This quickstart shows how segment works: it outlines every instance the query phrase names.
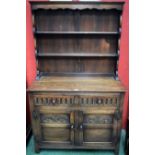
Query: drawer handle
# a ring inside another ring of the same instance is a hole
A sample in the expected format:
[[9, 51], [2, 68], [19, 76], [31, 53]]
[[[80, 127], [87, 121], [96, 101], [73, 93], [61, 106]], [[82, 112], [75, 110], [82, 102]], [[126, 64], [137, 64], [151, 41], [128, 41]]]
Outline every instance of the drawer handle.
[[54, 105], [56, 103], [56, 99], [53, 99], [52, 102]]
[[101, 99], [98, 99], [97, 103], [100, 104], [101, 104]]

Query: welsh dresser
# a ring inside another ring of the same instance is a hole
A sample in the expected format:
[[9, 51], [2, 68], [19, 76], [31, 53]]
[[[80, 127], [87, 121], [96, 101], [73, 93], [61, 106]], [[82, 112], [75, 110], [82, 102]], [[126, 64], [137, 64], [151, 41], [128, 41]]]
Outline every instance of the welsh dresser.
[[119, 146], [123, 106], [123, 102], [125, 90], [118, 77], [119, 47], [121, 32], [121, 20], [124, 2], [31, 2], [34, 35], [37, 67], [37, 75], [36, 79], [28, 89], [33, 131], [35, 143], [35, 151], [38, 152], [42, 149], [94, 149], [113, 150], [117, 155], [119, 151]]

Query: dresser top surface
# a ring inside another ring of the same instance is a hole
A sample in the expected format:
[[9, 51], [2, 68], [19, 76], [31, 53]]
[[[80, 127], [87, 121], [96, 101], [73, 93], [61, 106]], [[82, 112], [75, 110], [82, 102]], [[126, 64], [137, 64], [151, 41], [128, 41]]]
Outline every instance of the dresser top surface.
[[57, 76], [51, 76], [45, 77], [44, 76], [39, 79], [40, 80], [35, 80], [32, 84], [27, 90], [27, 91], [34, 92], [64, 92], [62, 91], [71, 92], [125, 92], [125, 89], [121, 82], [114, 79], [115, 78], [103, 77], [79, 77], [67, 76], [63, 77]]

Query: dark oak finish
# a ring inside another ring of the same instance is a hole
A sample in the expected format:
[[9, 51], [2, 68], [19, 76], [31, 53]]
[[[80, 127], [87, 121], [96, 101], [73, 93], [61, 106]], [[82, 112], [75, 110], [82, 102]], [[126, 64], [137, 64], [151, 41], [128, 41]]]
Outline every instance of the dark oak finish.
[[55, 76], [53, 77], [41, 77], [40, 80], [33, 82], [32, 86], [28, 90], [30, 93], [30, 98], [32, 117], [32, 122], [34, 130], [34, 134], [36, 135], [36, 148], [50, 148], [57, 149], [55, 148], [82, 149], [118, 149], [120, 126], [121, 128], [121, 118], [123, 106], [124, 87], [121, 85], [120, 81], [117, 81], [112, 78], [94, 77], [60, 77]]
[[118, 35], [121, 33], [117, 32], [110, 32], [96, 31], [95, 32], [91, 31], [90, 32], [88, 31], [89, 32], [83, 31], [78, 31], [80, 32], [72, 31], [64, 31], [58, 30], [60, 31], [55, 31], [51, 30], [53, 31], [36, 31], [34, 32], [36, 36], [37, 35], [105, 35], [103, 36], [108, 35]]
[[87, 77], [75, 76], [77, 77], [69, 76], [43, 76], [38, 80], [34, 81], [33, 83], [27, 90], [31, 92], [53, 92], [65, 92], [63, 91], [75, 92], [75, 93], [80, 91], [81, 92], [117, 92], [124, 92], [125, 90], [120, 81], [116, 80], [113, 79], [115, 78], [97, 77]]
[[82, 52], [89, 53], [97, 53], [95, 52], [102, 53], [115, 53], [117, 52], [118, 36], [113, 35], [115, 36], [106, 35], [108, 36], [96, 35], [73, 35], [58, 35], [54, 34], [56, 35], [48, 35], [38, 36], [37, 39], [38, 49], [37, 47], [38, 53], [56, 53], [54, 52], [61, 53], [66, 52], [71, 53], [69, 52], [82, 53]]
[[124, 8], [123, 7], [124, 2], [94, 2], [90, 1], [89, 3], [89, 1], [85, 2], [66, 2], [62, 1], [54, 2], [39, 2], [35, 3], [34, 1], [31, 1], [32, 6], [32, 10], [45, 9], [50, 9], [54, 10], [61, 9], [73, 9], [71, 10], [80, 9], [78, 10], [85, 9], [97, 9], [101, 10], [104, 9], [108, 10], [111, 9], [115, 9], [120, 11]]
[[44, 53], [40, 52], [42, 53], [37, 53], [36, 57], [37, 55], [38, 59], [40, 57], [44, 58], [47, 57], [47, 58], [50, 57], [104, 57], [102, 58], [106, 57], [110, 57], [114, 58], [119, 56], [115, 53], [87, 53], [83, 52], [79, 53]]
[[[52, 58], [48, 59], [49, 58], [45, 59], [40, 59], [42, 60], [38, 62], [38, 68], [40, 72], [52, 72], [59, 73], [63, 72], [74, 73], [97, 73], [112, 74], [116, 71], [114, 69], [116, 64], [116, 63], [115, 59], [101, 58], [95, 58], [97, 59], [89, 58], [83, 58], [79, 59], [75, 58]], [[96, 67], [97, 66], [99, 67]]]
[[33, 17], [33, 23], [35, 42], [36, 55], [38, 75], [37, 78], [28, 89], [32, 121], [32, 125], [35, 142], [35, 151], [38, 152], [42, 149], [94, 149], [113, 150], [117, 155], [119, 151], [119, 145], [123, 105], [123, 101], [125, 90], [118, 78], [117, 74], [118, 70], [119, 50], [119, 39], [121, 34], [120, 25], [121, 21], [120, 20], [123, 7], [123, 3], [113, 2], [31, 2]]

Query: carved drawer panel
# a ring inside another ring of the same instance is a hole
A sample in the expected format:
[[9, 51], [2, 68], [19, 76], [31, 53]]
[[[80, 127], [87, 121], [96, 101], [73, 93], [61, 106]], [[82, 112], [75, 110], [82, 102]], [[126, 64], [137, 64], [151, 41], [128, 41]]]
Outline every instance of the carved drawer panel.
[[33, 98], [33, 101], [34, 105], [39, 106], [64, 106], [62, 107], [71, 106], [77, 106], [75, 105], [82, 106], [103, 106], [108, 107], [119, 106], [120, 101], [119, 99], [119, 95], [108, 95], [100, 96], [102, 95], [97, 96], [87, 95], [79, 96], [81, 95], [62, 96], [39, 95], [35, 95]]
[[79, 104], [83, 106], [115, 106], [119, 105], [119, 96], [94, 96], [96, 97], [92, 96], [82, 96], [80, 99]]
[[45, 105], [52, 106], [72, 106], [70, 105], [74, 104], [74, 96], [35, 96], [33, 101], [35, 105], [43, 105], [47, 106]]

